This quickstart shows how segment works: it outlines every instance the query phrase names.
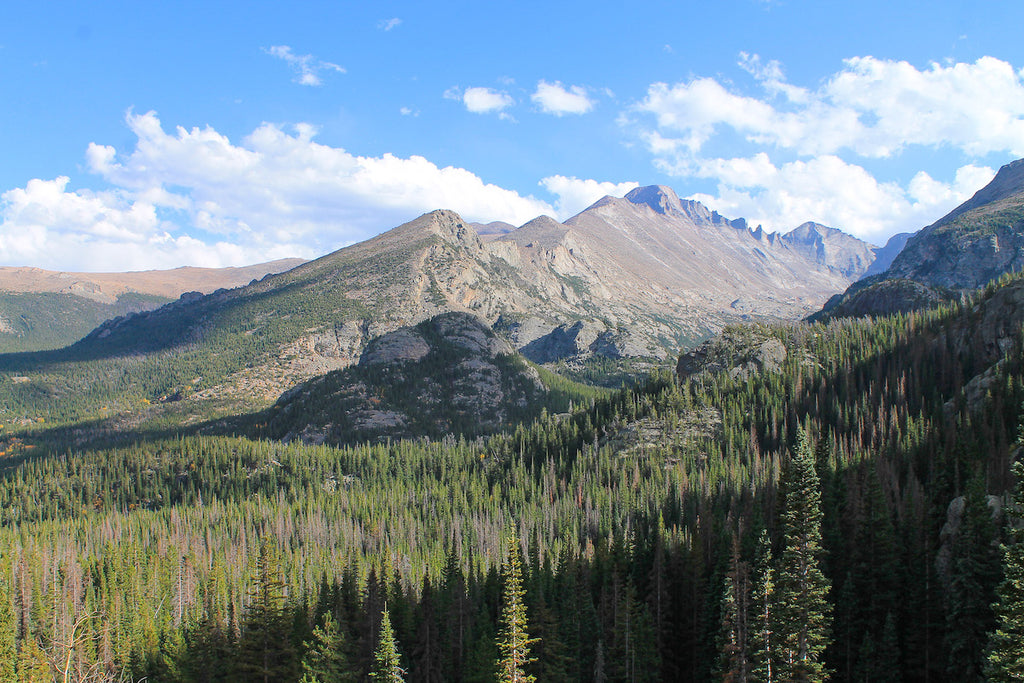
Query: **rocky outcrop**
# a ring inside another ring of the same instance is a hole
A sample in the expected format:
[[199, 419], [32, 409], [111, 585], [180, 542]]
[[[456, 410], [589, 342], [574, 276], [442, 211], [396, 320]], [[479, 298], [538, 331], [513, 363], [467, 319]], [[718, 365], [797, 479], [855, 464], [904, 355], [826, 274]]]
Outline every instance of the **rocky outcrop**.
[[414, 326], [400, 328], [371, 340], [357, 365], [309, 381], [283, 394], [266, 419], [271, 437], [315, 443], [341, 443], [426, 436], [439, 437], [449, 433], [476, 435], [495, 431], [515, 417], [530, 414], [546, 391], [536, 372], [514, 356], [512, 348], [477, 317], [462, 313], [445, 313]]
[[783, 341], [770, 333], [768, 328], [759, 326], [729, 327], [721, 335], [702, 344], [695, 349], [680, 356], [677, 365], [677, 375], [682, 379], [693, 378], [705, 373], [727, 373], [734, 378], [745, 379], [751, 375], [780, 372], [788, 357], [788, 350]]
[[909, 279], [886, 278], [877, 276], [859, 282], [844, 293], [835, 296], [828, 301], [821, 311], [809, 317], [810, 321], [822, 321], [844, 317], [883, 316], [920, 310], [936, 306], [955, 298], [955, 293], [931, 287]]

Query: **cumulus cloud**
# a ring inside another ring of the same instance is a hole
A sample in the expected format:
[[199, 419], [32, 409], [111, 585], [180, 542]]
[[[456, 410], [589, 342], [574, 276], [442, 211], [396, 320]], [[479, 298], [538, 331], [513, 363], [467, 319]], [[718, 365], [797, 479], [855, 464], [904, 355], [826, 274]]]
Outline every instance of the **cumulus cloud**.
[[513, 105], [515, 101], [507, 92], [485, 87], [470, 87], [461, 92], [456, 88], [451, 89], [445, 93], [445, 98], [460, 100], [469, 112], [483, 114], [497, 112], [502, 112]]
[[634, 110], [654, 117], [660, 135], [674, 140], [677, 148], [697, 152], [717, 133], [731, 129], [753, 143], [772, 146], [805, 155], [834, 154], [847, 149], [862, 157], [886, 158], [912, 145], [953, 147], [973, 156], [1002, 151], [1024, 156], [1024, 73], [996, 58], [984, 57], [973, 63], [932, 64], [921, 71], [907, 62], [860, 57], [845, 60], [843, 68], [814, 91], [787, 83], [779, 63], [762, 61], [758, 55], [741, 54], [740, 66], [753, 76], [765, 93], [756, 96], [740, 93], [713, 78], [696, 78], [671, 85], [655, 82]]
[[993, 177], [994, 169], [969, 165], [959, 168], [952, 183], [943, 183], [920, 171], [905, 188], [896, 182], [880, 182], [863, 167], [849, 163], [834, 155], [827, 155], [775, 165], [764, 152], [747, 158], [713, 159], [700, 161], [693, 175], [715, 179], [717, 183], [717, 194], [699, 194], [691, 196], [726, 215], [746, 217], [752, 224], [762, 224], [768, 229], [785, 231], [811, 220], [842, 229], [875, 244], [883, 244], [890, 235], [898, 231], [915, 230], [933, 221], [970, 197]]
[[337, 64], [320, 60], [311, 55], [298, 55], [293, 52], [291, 47], [286, 45], [278, 45], [263, 49], [266, 53], [284, 61], [291, 67], [295, 74], [294, 82], [308, 86], [322, 86], [322, 80], [319, 74], [324, 71], [332, 71], [345, 74], [345, 69]]
[[559, 175], [543, 178], [540, 183], [547, 191], [559, 198], [555, 203], [556, 215], [560, 220], [564, 220], [578, 213], [605, 196], [622, 196], [640, 185], [635, 182], [614, 183], [610, 182], [601, 182], [591, 179], [581, 179]]
[[37, 179], [29, 181], [24, 188], [15, 188], [0, 195], [0, 261], [14, 265], [28, 264], [59, 270], [118, 271], [148, 268], [171, 268], [185, 264], [216, 267], [224, 265], [251, 263], [304, 253], [299, 245], [268, 245], [264, 248], [216, 240], [205, 242], [184, 234], [172, 235], [176, 226], [160, 218], [156, 205], [143, 198], [134, 199], [120, 191], [96, 193], [88, 190], [68, 191], [68, 177], [62, 176], [50, 181]]
[[108, 145], [90, 144], [85, 156], [88, 167], [115, 188], [105, 192], [69, 189], [69, 179], [35, 180], [0, 195], [0, 262], [69, 270], [120, 270], [191, 265], [220, 266], [245, 264], [287, 256], [311, 257], [368, 237], [436, 208], [451, 208], [472, 221], [502, 220], [519, 225], [541, 214], [557, 213], [550, 203], [490, 184], [464, 168], [438, 166], [422, 157], [365, 157], [315, 142], [316, 128], [302, 124], [288, 129], [265, 123], [237, 144], [211, 127], [165, 131], [156, 113], [128, 114], [127, 125], [138, 138], [133, 149], [123, 154]]
[[584, 87], [573, 85], [567, 89], [558, 81], [551, 83], [541, 80], [538, 84], [536, 90], [531, 96], [531, 100], [539, 106], [542, 111], [559, 117], [568, 114], [583, 114], [592, 110], [594, 106], [594, 101], [590, 99]]
[[[920, 69], [904, 61], [857, 57], [843, 61], [842, 68], [813, 89], [789, 83], [781, 63], [741, 52], [738, 65], [753, 78], [753, 90], [714, 78], [696, 77], [675, 84], [651, 83], [644, 98], [619, 119], [635, 128], [661, 171], [674, 176], [714, 179], [718, 193], [698, 196], [724, 214], [744, 216], [774, 229], [787, 229], [806, 220], [816, 220], [878, 242], [896, 231], [915, 230], [931, 222], [966, 199], [992, 177], [992, 169], [967, 163], [950, 182], [939, 181], [922, 172], [908, 181], [882, 183], [854, 159], [888, 159], [912, 148], [943, 149], [958, 153], [965, 162], [997, 152], [1024, 156], [1024, 73], [1002, 61], [988, 56], [971, 63], [934, 63]], [[750, 151], [728, 159], [715, 157], [722, 145]]]
[[402, 20], [398, 17], [382, 20], [378, 24], [378, 28], [386, 32], [391, 31], [402, 23]]

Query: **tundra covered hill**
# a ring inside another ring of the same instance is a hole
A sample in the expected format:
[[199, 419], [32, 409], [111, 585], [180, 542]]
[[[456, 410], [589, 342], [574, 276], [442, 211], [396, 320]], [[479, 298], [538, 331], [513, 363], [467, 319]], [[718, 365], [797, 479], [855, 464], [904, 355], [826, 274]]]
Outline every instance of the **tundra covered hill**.
[[74, 343], [104, 321], [116, 317], [157, 308], [188, 292], [212, 293], [218, 289], [238, 287], [269, 274], [282, 272], [303, 263], [303, 259], [284, 259], [245, 267], [211, 268], [185, 267], [169, 270], [155, 270], [119, 273], [85, 273], [50, 271], [32, 267], [0, 267], [0, 352], [32, 351], [58, 348]]
[[474, 314], [529, 359], [539, 362], [590, 357], [669, 358], [738, 320], [796, 319], [806, 315], [853, 280], [848, 258], [806, 249], [805, 239], [748, 229], [744, 220], [730, 221], [692, 201], [682, 201], [669, 188], [649, 187], [632, 191], [624, 198], [606, 197], [563, 224], [542, 216], [514, 230], [481, 238], [457, 213], [437, 210], [373, 238], [237, 289], [189, 295], [159, 309], [108, 321], [67, 350], [0, 356], [0, 393], [6, 411], [66, 419], [103, 407], [113, 411], [187, 399], [194, 416], [267, 405], [296, 384], [356, 363], [369, 342], [380, 335], [452, 311]]

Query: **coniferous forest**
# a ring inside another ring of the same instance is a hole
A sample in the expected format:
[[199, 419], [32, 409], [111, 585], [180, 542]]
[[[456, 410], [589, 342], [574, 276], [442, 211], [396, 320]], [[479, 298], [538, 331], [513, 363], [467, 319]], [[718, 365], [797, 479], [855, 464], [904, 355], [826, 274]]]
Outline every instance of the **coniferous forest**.
[[[734, 327], [697, 372], [667, 373], [486, 437], [314, 446], [266, 440], [256, 426], [222, 434], [192, 432], [82, 447], [69, 430], [27, 430], [5, 440], [0, 491], [0, 681], [710, 681], [1019, 681], [1024, 663], [1024, 544], [1019, 521], [1024, 470], [1013, 466], [1019, 455], [1024, 381], [1020, 327], [994, 332], [992, 320], [1024, 289], [1024, 279], [1007, 277], [963, 301], [936, 309], [886, 318]], [[728, 357], [769, 342], [786, 350], [776, 367], [729, 366]]]

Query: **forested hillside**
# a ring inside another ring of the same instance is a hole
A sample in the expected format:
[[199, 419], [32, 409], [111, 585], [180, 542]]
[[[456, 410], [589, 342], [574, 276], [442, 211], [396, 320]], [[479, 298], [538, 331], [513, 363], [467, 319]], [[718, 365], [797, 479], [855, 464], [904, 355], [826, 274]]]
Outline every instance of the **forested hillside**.
[[[475, 442], [451, 438], [332, 448], [223, 436], [185, 436], [84, 452], [39, 430], [7, 439], [0, 482], [0, 661], [12, 659], [24, 681], [58, 677], [158, 681], [361, 679], [387, 658], [390, 631], [405, 680], [494, 680], [499, 661], [517, 655], [536, 680], [769, 680], [793, 679], [951, 681], [982, 680], [1001, 570], [999, 547], [1007, 523], [1001, 498], [1011, 488], [1024, 389], [1020, 334], [1024, 279], [1007, 277], [960, 304], [885, 319], [736, 327], [680, 364], [682, 374], [655, 376], [646, 384]], [[516, 653], [508, 648], [512, 565], [520, 558], [525, 620]]]

